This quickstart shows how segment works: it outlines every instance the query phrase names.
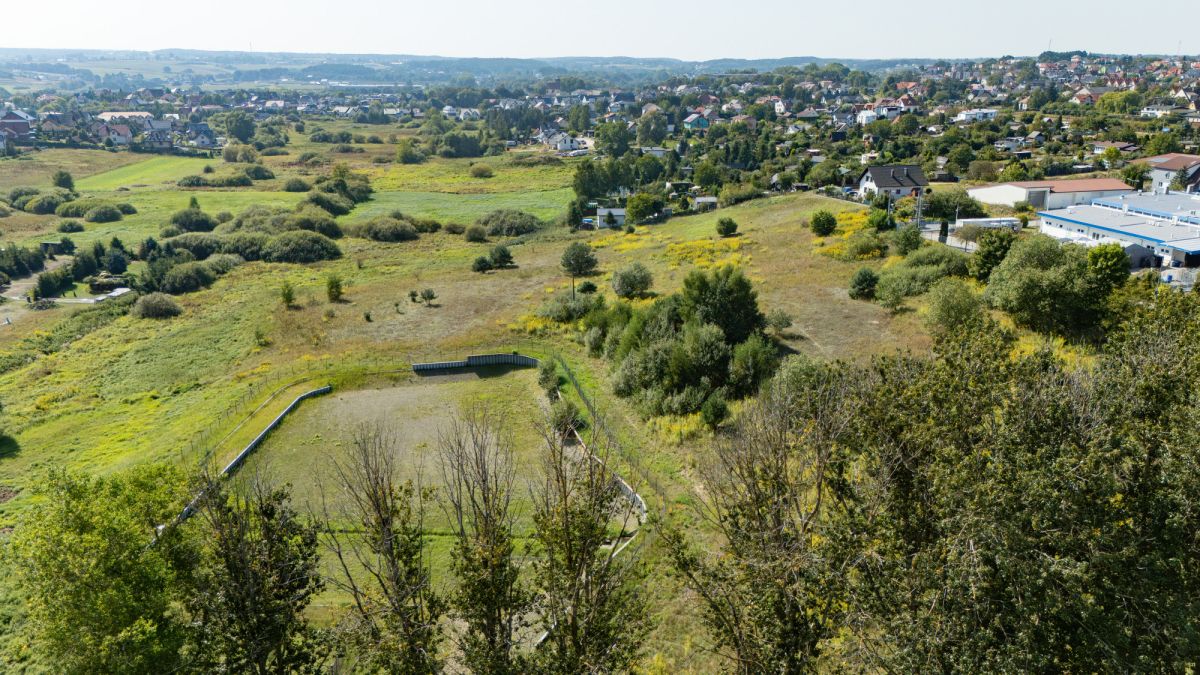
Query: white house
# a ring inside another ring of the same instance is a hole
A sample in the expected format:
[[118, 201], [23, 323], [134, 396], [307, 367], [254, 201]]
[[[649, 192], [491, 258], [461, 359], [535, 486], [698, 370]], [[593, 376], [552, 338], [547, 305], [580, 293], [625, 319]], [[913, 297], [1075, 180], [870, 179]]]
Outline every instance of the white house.
[[867, 109], [859, 112], [856, 117], [856, 121], [859, 125], [866, 126], [880, 119], [880, 115], [873, 110]]
[[886, 165], [866, 168], [860, 176], [858, 183], [859, 194], [864, 197], [871, 194], [887, 194], [896, 198], [908, 196], [919, 190], [926, 188], [929, 184], [920, 167], [915, 165]]
[[1012, 207], [1021, 202], [1025, 202], [1037, 209], [1059, 209], [1075, 205], [1089, 204], [1095, 199], [1117, 196], [1133, 192], [1132, 188], [1118, 179], [1103, 178], [1091, 179], [1029, 181], [1005, 183], [967, 189], [968, 195], [984, 204]]
[[954, 119], [955, 122], [970, 122], [989, 121], [995, 119], [998, 114], [998, 110], [994, 109], [970, 109], [959, 112]]
[[[612, 227], [617, 228], [624, 227], [626, 220], [626, 210], [622, 208], [598, 208], [596, 216], [596, 227]], [[612, 223], [609, 222], [611, 216]]]

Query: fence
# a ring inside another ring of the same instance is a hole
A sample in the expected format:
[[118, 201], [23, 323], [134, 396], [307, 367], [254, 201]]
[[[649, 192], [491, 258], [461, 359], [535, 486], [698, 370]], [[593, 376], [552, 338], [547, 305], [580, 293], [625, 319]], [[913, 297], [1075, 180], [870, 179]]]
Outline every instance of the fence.
[[[284, 419], [300, 405], [303, 401], [313, 397], [323, 395], [332, 391], [332, 385], [327, 385], [316, 389], [308, 391], [298, 396], [282, 411], [220, 471], [219, 477], [227, 477], [234, 472], [249, 455], [261, 445], [271, 432], [275, 430]], [[184, 509], [176, 519], [174, 524], [178, 524], [188, 519], [195, 511], [196, 507], [203, 497], [206, 490], [202, 490]]]
[[221, 476], [227, 476], [237, 469], [249, 454], [256, 450], [271, 432], [275, 430], [284, 419], [303, 401], [313, 397], [323, 395], [332, 391], [332, 386], [326, 386], [306, 392], [300, 395], [282, 411], [227, 465], [221, 471]]
[[497, 365], [514, 365], [524, 367], [537, 367], [540, 363], [538, 359], [514, 352], [506, 354], [493, 354], [468, 356], [465, 360], [423, 363], [415, 363], [411, 366], [414, 372], [422, 372], [447, 369], [470, 368]]

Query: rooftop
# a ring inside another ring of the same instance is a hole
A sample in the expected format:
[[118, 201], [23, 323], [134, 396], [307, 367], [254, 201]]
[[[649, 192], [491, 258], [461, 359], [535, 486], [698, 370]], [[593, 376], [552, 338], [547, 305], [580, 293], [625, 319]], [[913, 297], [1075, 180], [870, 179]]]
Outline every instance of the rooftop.
[[1064, 209], [1038, 212], [1038, 215], [1059, 222], [1071, 223], [1084, 226], [1120, 237], [1144, 240], [1190, 253], [1200, 252], [1200, 225], [1193, 225], [1156, 220], [1140, 215], [1136, 215], [1097, 206], [1077, 206]]
[[1132, 191], [1131, 187], [1119, 179], [1109, 178], [1092, 178], [1091, 179], [1028, 181], [1009, 183], [1015, 186], [1025, 188], [1049, 188], [1052, 193], [1096, 192], [1101, 191], [1116, 191], [1121, 190]]
[[1180, 153], [1171, 153], [1157, 156], [1148, 157], [1137, 161], [1146, 163], [1155, 169], [1170, 171], [1176, 171], [1193, 167], [1200, 163], [1200, 156]]
[[1093, 200], [1093, 205], [1115, 209], [1134, 214], [1165, 220], [1179, 220], [1186, 223], [1200, 225], [1200, 194], [1173, 192], [1164, 194], [1144, 193], [1135, 193]]

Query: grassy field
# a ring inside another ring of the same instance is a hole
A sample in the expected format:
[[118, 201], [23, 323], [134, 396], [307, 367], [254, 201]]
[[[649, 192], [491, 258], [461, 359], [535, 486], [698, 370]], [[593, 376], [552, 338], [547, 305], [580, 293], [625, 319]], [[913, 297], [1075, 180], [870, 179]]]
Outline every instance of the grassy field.
[[[844, 210], [854, 205], [813, 195], [788, 194], [625, 232], [570, 232], [556, 225], [511, 246], [516, 267], [484, 274], [470, 272], [471, 261], [498, 242], [473, 243], [443, 231], [400, 244], [345, 237], [339, 241], [342, 259], [307, 265], [246, 263], [202, 291], [178, 297], [184, 314], [164, 323], [96, 312], [73, 304], [39, 312], [0, 305], [13, 324], [0, 326], [0, 388], [6, 439], [0, 445], [0, 494], [16, 496], [0, 503], [0, 527], [12, 526], [32, 503], [27, 488], [53, 466], [105, 473], [143, 462], [173, 461], [191, 469], [240, 445], [255, 429], [235, 426], [274, 392], [299, 390], [312, 382], [335, 382], [335, 395], [306, 403], [247, 466], [294, 483], [300, 502], [314, 500], [321, 458], [344, 448], [354, 424], [383, 416], [394, 425], [405, 448], [426, 454], [436, 440], [437, 420], [470, 400], [489, 398], [505, 409], [524, 448], [529, 448], [531, 416], [543, 398], [526, 370], [495, 378], [438, 383], [366, 375], [377, 371], [405, 371], [413, 361], [453, 358], [483, 351], [518, 349], [535, 355], [564, 354], [622, 442], [613, 462], [661, 512], [684, 518], [696, 498], [697, 466], [712, 438], [694, 419], [645, 420], [610, 391], [607, 363], [586, 356], [565, 329], [547, 326], [533, 315], [544, 300], [570, 286], [559, 265], [563, 248], [573, 240], [595, 245], [601, 269], [592, 279], [607, 294], [611, 272], [635, 260], [650, 267], [656, 293], [675, 291], [689, 271], [728, 262], [741, 265], [756, 283], [763, 309], [783, 308], [795, 317], [795, 325], [783, 339], [785, 349], [830, 359], [859, 359], [928, 344], [917, 312], [891, 313], [876, 304], [850, 300], [845, 291], [849, 277], [862, 265], [881, 267], [884, 261], [842, 262], [817, 253], [815, 240], [803, 224], [815, 209]], [[296, 164], [300, 152], [330, 152], [297, 133], [287, 155], [265, 158], [278, 177], [233, 190], [183, 190], [173, 182], [212, 163], [219, 173], [232, 169], [220, 161], [91, 151], [45, 151], [28, 160], [0, 160], [0, 185], [45, 184], [56, 167], [72, 171], [83, 194], [134, 204], [139, 213], [71, 235], [80, 244], [119, 237], [130, 244], [157, 233], [194, 195], [208, 213], [238, 212], [252, 205], [291, 207], [304, 195], [278, 191], [291, 175], [311, 179], [324, 169]], [[371, 175], [376, 194], [340, 221], [352, 224], [393, 210], [465, 224], [496, 208], [521, 208], [549, 220], [560, 215], [571, 197], [569, 164], [514, 165], [512, 156], [481, 159], [495, 169], [493, 179], [470, 178], [470, 160], [433, 159], [421, 165], [375, 164], [370, 157], [394, 154], [394, 146], [383, 142], [360, 154], [331, 156]], [[673, 670], [711, 670], [693, 602], [667, 574], [664, 556], [652, 536], [643, 545], [646, 562], [656, 571], [646, 586], [658, 621], [648, 648]], [[30, 244], [57, 236], [54, 216], [13, 215], [0, 221], [5, 240]], [[335, 122], [321, 126], [384, 136], [412, 130]], [[347, 293], [341, 302], [327, 302], [324, 281], [332, 273], [345, 279]], [[737, 237], [717, 238], [714, 223], [727, 215], [740, 224]], [[439, 298], [429, 307], [409, 301], [409, 290], [434, 289]], [[296, 289], [296, 307], [282, 307], [278, 291], [285, 280]]]
[[0, 158], [0, 192], [5, 194], [15, 186], [51, 187], [51, 175], [59, 168], [70, 172], [77, 180], [132, 164], [146, 161], [148, 156], [134, 153], [78, 149], [51, 149], [21, 154], [16, 157]]

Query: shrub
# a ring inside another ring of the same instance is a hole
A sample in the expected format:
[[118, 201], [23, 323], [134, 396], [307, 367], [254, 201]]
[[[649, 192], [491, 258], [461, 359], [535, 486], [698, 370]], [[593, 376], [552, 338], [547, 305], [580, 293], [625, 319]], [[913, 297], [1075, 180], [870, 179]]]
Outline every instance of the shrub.
[[315, 191], [308, 194], [307, 201], [335, 216], [347, 215], [353, 208], [352, 202], [338, 194]]
[[236, 255], [245, 260], [262, 260], [262, 252], [269, 240], [267, 235], [256, 233], [237, 233], [221, 237], [219, 241], [220, 253], [227, 253]]
[[465, 230], [465, 239], [469, 242], [486, 242], [488, 232], [482, 225], [473, 225]]
[[387, 216], [381, 216], [368, 221], [365, 226], [361, 228], [362, 235], [366, 238], [376, 241], [385, 242], [396, 242], [409, 241], [418, 239], [418, 234], [415, 227], [410, 223]]
[[545, 358], [539, 363], [538, 372], [538, 383], [546, 393], [548, 397], [554, 400], [561, 382], [555, 362], [550, 358]]
[[701, 418], [706, 426], [711, 429], [715, 429], [729, 417], [729, 409], [724, 397], [718, 393], [712, 393], [705, 401], [701, 408]]
[[196, 260], [204, 260], [221, 250], [222, 242], [221, 238], [211, 233], [196, 232], [187, 233], [168, 239], [169, 243], [176, 249], [186, 250], [192, 254]]
[[137, 213], [137, 209], [131, 204], [127, 203], [118, 203], [116, 206], [119, 211], [124, 215], [133, 215]]
[[204, 262], [212, 272], [218, 276], [224, 275], [246, 261], [239, 256], [230, 254], [216, 254]]
[[489, 236], [514, 237], [530, 233], [535, 231], [541, 227], [541, 222], [536, 216], [522, 211], [510, 209], [501, 209], [492, 212], [482, 217], [477, 221], [477, 225], [484, 227]]
[[55, 194], [42, 194], [33, 197], [25, 202], [23, 209], [30, 213], [41, 215], [53, 214], [60, 205], [67, 201], [62, 196]]
[[494, 176], [494, 172], [492, 168], [485, 164], [473, 164], [470, 169], [470, 174], [473, 178], [482, 179], [492, 178]]
[[85, 228], [82, 224], [77, 221], [69, 220], [65, 220], [58, 223], [56, 230], [61, 233], [72, 233], [83, 232]]
[[170, 223], [184, 231], [189, 232], [208, 232], [213, 230], [218, 224], [215, 218], [197, 208], [189, 208], [178, 211], [171, 216]]
[[305, 181], [299, 178], [294, 177], [287, 180], [282, 189], [287, 192], [308, 192], [312, 187]]
[[650, 289], [653, 279], [650, 271], [641, 262], [635, 262], [622, 269], [614, 272], [612, 279], [612, 286], [615, 294], [622, 298], [629, 298], [642, 296]]
[[849, 288], [849, 297], [853, 299], [869, 300], [874, 298], [879, 279], [879, 275], [872, 269], [864, 267], [859, 269], [854, 275], [851, 280]]
[[55, 215], [65, 218], [81, 218], [92, 208], [106, 204], [103, 200], [91, 198], [87, 198], [61, 203], [55, 210]]
[[919, 228], [914, 224], [900, 228], [892, 234], [892, 242], [896, 252], [902, 255], [907, 255], [921, 247], [922, 241]]
[[326, 285], [327, 297], [330, 303], [340, 302], [344, 296], [344, 284], [342, 278], [335, 274], [329, 274], [326, 279]]
[[252, 180], [266, 180], [273, 179], [275, 176], [273, 172], [268, 168], [260, 164], [253, 164], [245, 168], [244, 173]]
[[57, 187], [72, 191], [74, 190], [74, 183], [72, 175], [64, 170], [61, 169], [54, 172], [51, 179], [52, 184]]
[[429, 218], [415, 218], [411, 219], [408, 219], [412, 224], [418, 233], [435, 233], [441, 229], [441, 225], [437, 220]]
[[739, 225], [732, 218], [724, 217], [718, 220], [716, 227], [717, 234], [721, 237], [729, 237], [736, 233]]
[[466, 226], [460, 223], [447, 223], [444, 227], [445, 231], [450, 234], [458, 235], [465, 234]]
[[479, 256], [474, 261], [472, 265], [472, 271], [479, 273], [483, 273], [492, 270], [494, 267], [489, 257], [485, 256]]
[[205, 264], [198, 262], [187, 262], [172, 267], [164, 276], [161, 285], [163, 291], [172, 294], [179, 294], [196, 291], [211, 285], [216, 280], [216, 274]]
[[571, 399], [559, 399], [552, 404], [551, 413], [551, 424], [555, 431], [564, 437], [583, 427], [583, 419], [576, 404]]
[[811, 227], [814, 234], [822, 237], [831, 235], [836, 230], [837, 224], [836, 217], [831, 213], [822, 209], [813, 214], [811, 221]]
[[938, 281], [931, 287], [928, 298], [929, 310], [926, 321], [931, 330], [936, 333], [949, 333], [957, 330], [968, 329], [979, 325], [984, 315], [983, 302], [962, 280], [954, 278], [945, 278]]
[[285, 280], [280, 289], [280, 298], [285, 307], [292, 307], [295, 300], [295, 290], [293, 286], [289, 281]]
[[724, 207], [731, 206], [746, 201], [761, 197], [763, 196], [763, 192], [751, 184], [730, 184], [721, 188], [718, 195], [718, 202], [720, 206]]
[[505, 245], [496, 245], [491, 250], [489, 256], [489, 261], [494, 267], [503, 269], [513, 265], [513, 257], [511, 251]]
[[577, 286], [577, 292], [583, 294], [591, 294], [597, 292], [598, 286], [593, 282], [589, 280], [585, 280]]
[[139, 297], [131, 310], [134, 317], [148, 319], [163, 319], [175, 317], [182, 313], [182, 308], [174, 299], [165, 293], [157, 292]]
[[895, 225], [894, 220], [889, 212], [885, 210], [872, 208], [869, 212], [867, 222], [869, 226], [877, 231], [884, 231], [894, 229]]
[[881, 257], [886, 253], [887, 245], [877, 232], [868, 229], [855, 232], [844, 241], [842, 253], [837, 256], [843, 260], [851, 261], [872, 259]]
[[195, 175], [190, 176], [186, 176], [178, 180], [176, 184], [180, 187], [189, 188], [204, 187], [208, 185], [208, 181], [203, 176]]
[[271, 238], [262, 249], [262, 259], [271, 262], [306, 263], [339, 258], [342, 253], [337, 245], [330, 239], [320, 234], [303, 230], [298, 230], [283, 233]]
[[87, 212], [84, 218], [86, 222], [101, 223], [114, 222], [122, 219], [122, 213], [117, 207], [109, 205], [101, 205], [93, 208]]
[[173, 225], [164, 226], [160, 231], [160, 236], [163, 238], [169, 238], [177, 236], [183, 233], [183, 230], [177, 226]]
[[234, 219], [234, 215], [229, 211], [222, 211], [217, 213], [215, 217], [219, 224], [223, 224], [229, 222]]
[[336, 221], [326, 212], [320, 209], [308, 207], [303, 208], [287, 217], [284, 223], [284, 227], [289, 230], [304, 230], [316, 232], [333, 239], [340, 238], [343, 233]]

